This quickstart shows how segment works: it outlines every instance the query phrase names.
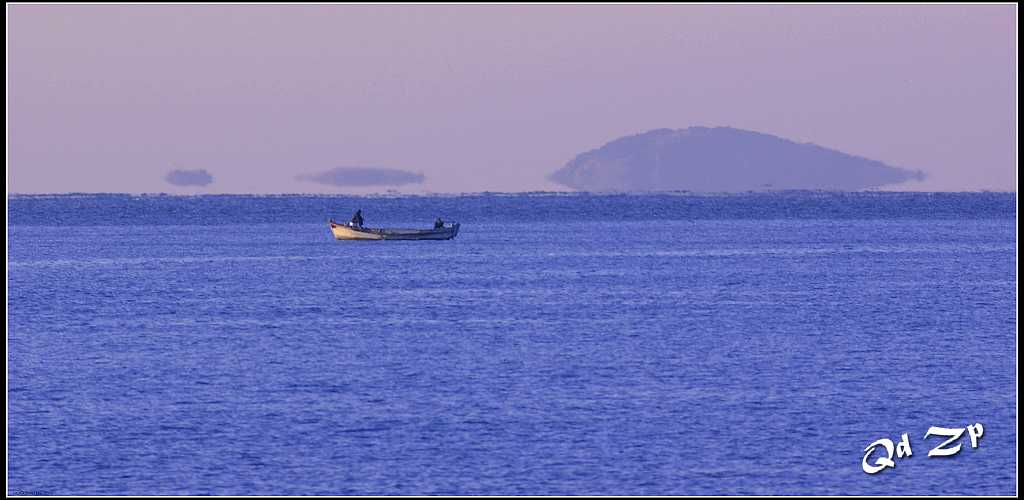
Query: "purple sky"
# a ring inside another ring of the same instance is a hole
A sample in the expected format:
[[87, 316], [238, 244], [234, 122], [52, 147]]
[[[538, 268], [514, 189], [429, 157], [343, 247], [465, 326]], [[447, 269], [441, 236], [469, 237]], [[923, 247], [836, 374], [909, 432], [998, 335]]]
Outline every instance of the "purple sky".
[[[426, 183], [398, 188], [403, 192], [521, 191], [562, 189], [543, 178], [576, 155], [621, 136], [658, 128], [729, 125], [828, 147], [928, 173], [927, 181], [897, 187], [914, 190], [1016, 190], [1016, 5], [55, 5], [7, 5], [8, 183], [12, 192], [381, 192], [387, 188], [336, 188], [298, 181], [294, 176], [342, 166], [382, 166], [426, 174]], [[207, 187], [174, 187], [163, 181], [166, 172], [173, 169], [207, 169], [216, 181]]]

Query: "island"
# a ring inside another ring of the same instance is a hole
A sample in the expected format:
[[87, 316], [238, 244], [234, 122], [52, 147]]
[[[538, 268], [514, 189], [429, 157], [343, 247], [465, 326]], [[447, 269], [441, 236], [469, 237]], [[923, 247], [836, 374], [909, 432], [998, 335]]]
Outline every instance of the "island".
[[355, 166], [357, 167], [338, 167], [318, 172], [301, 174], [296, 176], [296, 180], [311, 182], [331, 186], [354, 186], [358, 187], [371, 186], [398, 186], [408, 184], [419, 184], [424, 182], [425, 176], [420, 173], [415, 173], [393, 168]]
[[793, 189], [855, 191], [924, 178], [923, 172], [894, 167], [878, 161], [848, 154], [813, 144], [796, 142], [768, 134], [728, 127], [707, 127], [695, 126], [684, 129], [658, 129], [614, 140], [597, 149], [580, 154], [549, 176], [550, 180], [576, 190], [587, 191], [671, 191], [726, 192]]

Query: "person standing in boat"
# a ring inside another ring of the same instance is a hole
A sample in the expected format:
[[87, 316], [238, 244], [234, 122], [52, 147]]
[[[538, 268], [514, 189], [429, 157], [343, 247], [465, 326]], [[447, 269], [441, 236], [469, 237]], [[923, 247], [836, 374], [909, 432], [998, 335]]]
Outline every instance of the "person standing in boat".
[[361, 213], [361, 209], [358, 209], [354, 215], [351, 220], [351, 224], [356, 227], [362, 227], [364, 222], [363, 217]]
[[442, 229], [444, 226], [444, 222], [439, 216], [435, 221], [434, 225], [434, 229], [437, 230]]

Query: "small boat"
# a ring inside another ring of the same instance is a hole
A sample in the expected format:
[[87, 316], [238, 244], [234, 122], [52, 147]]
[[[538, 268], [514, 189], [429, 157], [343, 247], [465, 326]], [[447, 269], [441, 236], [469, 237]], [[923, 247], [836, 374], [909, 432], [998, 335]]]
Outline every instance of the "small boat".
[[446, 240], [453, 239], [458, 233], [460, 225], [458, 222], [450, 223], [445, 223], [442, 227], [434, 229], [371, 228], [357, 226], [351, 223], [341, 225], [330, 218], [329, 222], [332, 233], [336, 240]]

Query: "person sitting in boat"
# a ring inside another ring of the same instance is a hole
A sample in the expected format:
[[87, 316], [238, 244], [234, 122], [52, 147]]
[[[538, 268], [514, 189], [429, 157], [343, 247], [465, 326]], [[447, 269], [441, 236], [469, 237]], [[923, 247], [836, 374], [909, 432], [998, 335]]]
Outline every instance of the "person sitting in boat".
[[351, 220], [351, 225], [357, 227], [362, 227], [364, 222], [363, 217], [361, 213], [361, 209], [358, 209], [354, 215]]
[[444, 227], [444, 222], [439, 216], [435, 221], [434, 225], [434, 229], [436, 230], [441, 229]]

